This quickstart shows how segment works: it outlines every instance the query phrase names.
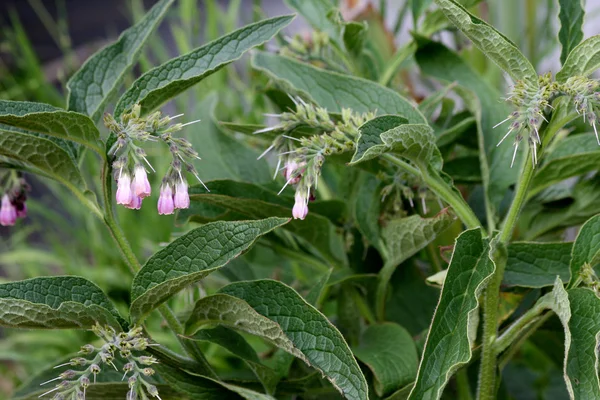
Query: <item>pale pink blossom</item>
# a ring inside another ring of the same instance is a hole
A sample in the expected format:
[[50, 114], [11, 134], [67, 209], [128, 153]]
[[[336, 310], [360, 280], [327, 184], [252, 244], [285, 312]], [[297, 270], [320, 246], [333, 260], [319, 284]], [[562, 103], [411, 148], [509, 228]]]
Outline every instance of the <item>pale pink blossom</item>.
[[26, 202], [24, 202], [20, 204], [20, 207], [17, 206], [16, 208], [17, 218], [25, 218], [27, 215], [27, 207], [25, 203]]
[[303, 195], [300, 191], [297, 191], [295, 195], [295, 203], [293, 207], [292, 213], [294, 219], [299, 219], [304, 220], [308, 213], [308, 204], [307, 206], [308, 201], [307, 197]]
[[300, 171], [300, 168], [303, 168], [306, 163], [304, 162], [299, 163], [293, 160], [286, 162], [285, 166], [283, 170], [283, 174], [286, 180], [291, 184], [296, 184], [300, 181], [303, 171]]
[[141, 207], [142, 203], [142, 199], [141, 197], [134, 194], [132, 197], [131, 202], [124, 206], [130, 209], [134, 209], [139, 210]]
[[161, 187], [159, 196], [158, 205], [158, 213], [161, 215], [166, 215], [174, 213], [174, 205], [172, 187], [168, 184], [163, 184]]
[[2, 198], [0, 209], [0, 225], [5, 226], [11, 226], [15, 224], [17, 217], [17, 211], [15, 206], [11, 202], [9, 197], [6, 193]]
[[189, 207], [190, 201], [188, 191], [188, 186], [186, 181], [182, 180], [176, 186], [175, 190], [174, 203], [174, 207], [178, 209], [185, 209]]
[[133, 194], [131, 188], [131, 179], [128, 173], [123, 173], [119, 178], [117, 184], [116, 200], [117, 204], [127, 205], [131, 203], [132, 198]]
[[142, 198], [148, 197], [151, 193], [151, 187], [147, 175], [145, 168], [141, 165], [136, 165], [134, 171], [134, 177], [132, 185], [133, 195]]

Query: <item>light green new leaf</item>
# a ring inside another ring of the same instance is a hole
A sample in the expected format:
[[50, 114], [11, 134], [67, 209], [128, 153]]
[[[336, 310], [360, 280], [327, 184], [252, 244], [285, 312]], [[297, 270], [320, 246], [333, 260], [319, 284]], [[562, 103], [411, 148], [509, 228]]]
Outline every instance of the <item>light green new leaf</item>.
[[14, 101], [0, 100], [0, 123], [15, 128], [42, 134], [75, 142], [87, 146], [102, 156], [104, 156], [103, 145], [100, 139], [100, 134], [93, 121], [85, 115], [70, 111], [66, 111], [46, 104], [20, 101]]
[[[208, 193], [202, 186], [191, 187], [189, 191], [191, 203], [190, 208], [179, 212], [178, 217], [179, 221], [193, 220], [200, 220], [200, 222], [207, 217], [207, 207], [217, 207], [218, 210], [222, 210], [218, 217], [222, 217], [225, 212], [234, 212], [245, 218], [266, 218], [270, 216], [289, 217], [293, 206], [293, 199], [283, 195], [278, 196], [277, 193], [253, 184], [228, 180], [206, 182], [212, 192]], [[342, 236], [336, 231], [336, 227], [326, 218], [316, 212], [311, 211], [304, 220], [292, 220], [282, 228], [306, 240], [326, 259], [334, 264], [345, 265], [347, 261]]]
[[501, 68], [512, 77], [514, 81], [525, 81], [530, 87], [535, 88], [539, 87], [538, 76], [534, 68], [527, 59], [509, 39], [484, 21], [471, 14], [464, 7], [452, 0], [435, 0], [436, 3], [445, 14], [450, 21], [458, 27], [473, 43], [477, 47]]
[[149, 10], [139, 22], [122, 33], [117, 41], [107, 46], [94, 54], [85, 63], [67, 82], [68, 97], [67, 102], [69, 110], [76, 111], [90, 116], [94, 121], [98, 120], [107, 103], [116, 92], [126, 75], [136, 63], [141, 51], [148, 39], [162, 20], [174, 0], [161, 0], [153, 8]]
[[268, 41], [284, 27], [290, 23], [294, 16], [281, 16], [260, 21], [246, 26], [219, 38], [184, 55], [170, 60], [163, 64], [149, 71], [136, 80], [120, 99], [115, 109], [115, 115], [119, 116], [136, 104], [141, 104], [143, 113], [151, 111], [175, 96], [196, 84], [206, 77], [239, 58], [247, 51]]
[[125, 323], [114, 306], [98, 286], [83, 278], [71, 276], [60, 276], [58, 277], [41, 277], [20, 281], [0, 284], [0, 325], [15, 328], [42, 329], [89, 329], [97, 322], [101, 324], [107, 324], [121, 331], [121, 324], [125, 328]]
[[447, 275], [436, 311], [428, 334], [415, 385], [408, 399], [419, 400], [439, 399], [445, 386], [453, 373], [462, 365], [469, 361], [472, 354], [471, 347], [477, 333], [478, 297], [496, 268], [489, 256], [490, 247], [483, 239], [479, 228], [465, 231], [457, 239]]
[[223, 288], [220, 292], [244, 300], [258, 313], [278, 324], [287, 337], [304, 356], [310, 365], [319, 370], [345, 398], [355, 400], [368, 400], [368, 389], [366, 381], [344, 338], [336, 328], [328, 321], [326, 317], [308, 303], [297, 293], [291, 288], [280, 282], [268, 280], [261, 281], [239, 282], [231, 284]]
[[429, 165], [436, 170], [440, 170], [443, 162], [440, 152], [436, 145], [436, 138], [431, 127], [424, 124], [407, 124], [405, 118], [391, 115], [384, 115], [368, 121], [359, 128], [359, 136], [356, 151], [352, 159], [351, 164], [369, 160], [389, 152], [411, 160], [425, 172]]
[[597, 170], [600, 163], [600, 147], [595, 146], [596, 141], [594, 133], [587, 133], [567, 137], [558, 143], [555, 149], [545, 157], [543, 165], [536, 172], [528, 196], [531, 197], [547, 187], [571, 177], [582, 175], [589, 172]]
[[288, 222], [286, 218], [270, 218], [262, 220], [254, 221], [216, 222], [205, 225], [191, 231], [177, 239], [151, 257], [133, 279], [131, 292], [132, 300], [130, 311], [132, 320], [138, 322], [157, 306], [185, 287], [202, 279], [248, 249], [259, 237]]
[[342, 26], [342, 21], [339, 23], [335, 23], [333, 19], [333, 13], [337, 11], [333, 4], [330, 0], [285, 0], [286, 5], [295, 10], [303, 17], [307, 20], [310, 25], [317, 30], [326, 33], [331, 40], [339, 47], [341, 48], [341, 38], [340, 34]]
[[568, 297], [571, 309], [568, 327], [570, 334], [570, 346], [564, 346], [567, 353], [565, 369], [567, 387], [573, 399], [578, 400], [594, 400], [600, 398], [600, 382], [598, 374], [598, 349], [600, 334], [600, 300], [594, 292], [586, 288], [576, 288], [568, 291]]
[[561, 26], [558, 37], [562, 47], [560, 58], [561, 63], [564, 63], [573, 48], [579, 44], [583, 38], [583, 33], [582, 29], [585, 12], [585, 7], [584, 0], [559, 0], [560, 11], [559, 12], [559, 18]]
[[560, 82], [566, 82], [569, 77], [576, 76], [587, 76], [591, 74], [599, 68], [600, 68], [600, 34], [589, 38], [578, 44], [569, 54], [561, 69], [556, 75], [556, 80]]
[[77, 166], [68, 152], [52, 141], [48, 139], [14, 131], [5, 131], [0, 129], [0, 156], [8, 159], [9, 163], [13, 162], [17, 165], [35, 173], [38, 173], [58, 181], [63, 184], [74, 192], [82, 193], [87, 189], [83, 178]]
[[371, 325], [364, 331], [360, 340], [360, 345], [352, 349], [356, 357], [370, 368], [373, 373], [375, 381], [375, 390], [379, 396], [384, 396], [412, 382], [416, 377], [418, 365], [418, 356], [416, 347], [411, 335], [401, 326], [394, 323], [384, 323], [377, 325]]
[[412, 4], [411, 3], [412, 8], [413, 20], [415, 21], [415, 25], [416, 25], [419, 18], [424, 11], [432, 4], [433, 0], [411, 0]]
[[537, 288], [548, 286], [553, 286], [558, 275], [562, 281], [568, 281], [570, 276], [569, 267], [571, 257], [572, 243], [546, 243], [524, 242], [511, 243], [508, 247], [508, 256], [503, 283], [504, 285]]
[[600, 215], [596, 215], [587, 221], [581, 228], [573, 246], [572, 255], [570, 266], [571, 277], [570, 282], [571, 286], [575, 284], [584, 265], [587, 264], [592, 267], [600, 261]]
[[263, 52], [257, 52], [253, 55], [252, 62], [253, 67], [262, 71], [288, 89], [299, 93], [311, 99], [320, 106], [325, 108], [329, 111], [339, 113], [344, 108], [349, 108], [356, 112], [363, 113], [376, 111], [380, 114], [397, 114], [406, 118], [409, 123], [424, 124], [426, 120], [413, 103], [401, 96], [396, 92], [371, 81], [324, 70], [289, 58]]

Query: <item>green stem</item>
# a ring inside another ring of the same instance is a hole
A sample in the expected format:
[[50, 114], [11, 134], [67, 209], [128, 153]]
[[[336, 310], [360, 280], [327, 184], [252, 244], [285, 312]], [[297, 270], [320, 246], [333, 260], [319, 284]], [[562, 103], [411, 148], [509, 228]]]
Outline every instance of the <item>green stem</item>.
[[[135, 255], [124, 234], [117, 222], [114, 213], [111, 200], [112, 188], [112, 181], [110, 177], [110, 168], [107, 162], [105, 163], [102, 174], [104, 206], [104, 220], [124, 259], [130, 270], [134, 276], [143, 267]], [[195, 342], [187, 340], [180, 336], [183, 332], [183, 326], [174, 314], [166, 304], [162, 304], [157, 309], [166, 322], [167, 325], [187, 352], [197, 360], [203, 367], [203, 373], [209, 377], [217, 379], [218, 377], [208, 362]]]
[[497, 337], [498, 322], [498, 310], [500, 291], [507, 259], [506, 247], [512, 236], [518, 217], [526, 198], [528, 189], [533, 175], [532, 153], [528, 151], [521, 177], [513, 201], [494, 245], [493, 258], [496, 265], [496, 269], [490, 283], [485, 291], [482, 348], [479, 385], [477, 398], [480, 400], [495, 399], [496, 389], [497, 367], [495, 345]]
[[379, 80], [379, 84], [380, 84], [386, 87], [389, 83], [396, 75], [401, 64], [417, 50], [417, 46], [415, 41], [411, 41], [406, 44], [397, 51], [390, 62], [389, 62], [388, 66], [382, 75]]
[[431, 175], [427, 173], [423, 173], [418, 169], [404, 161], [390, 154], [383, 154], [383, 158], [396, 165], [408, 172], [421, 178], [428, 187], [438, 196], [450, 205], [467, 228], [472, 229], [482, 225], [462, 196], [450, 187], [437, 175]]
[[471, 389], [467, 372], [467, 365], [459, 370], [456, 374], [456, 379], [458, 400], [472, 400], [472, 396]]

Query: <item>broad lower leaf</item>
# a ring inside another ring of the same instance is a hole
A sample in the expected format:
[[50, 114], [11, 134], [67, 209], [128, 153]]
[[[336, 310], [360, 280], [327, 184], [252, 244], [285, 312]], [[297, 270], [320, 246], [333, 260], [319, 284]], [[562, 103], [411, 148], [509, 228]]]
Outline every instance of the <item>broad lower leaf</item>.
[[582, 29], [585, 12], [585, 5], [584, 0], [559, 0], [560, 11], [559, 12], [559, 18], [561, 26], [558, 37], [562, 47], [560, 58], [561, 63], [564, 63], [573, 48], [579, 44], [583, 38], [583, 33]]
[[600, 329], [600, 300], [594, 292], [586, 288], [568, 290], [568, 299], [571, 307], [568, 328], [571, 337], [570, 346], [565, 346], [567, 353], [565, 370], [567, 387], [573, 399], [578, 400], [592, 400], [600, 398], [600, 382], [598, 374], [598, 352]]
[[122, 33], [117, 41], [100, 50], [87, 60], [83, 66], [71, 77], [67, 83], [68, 96], [67, 103], [69, 110], [76, 111], [90, 116], [94, 121], [98, 120], [107, 103], [117, 91], [125, 76], [137, 62], [141, 51], [148, 39], [162, 20], [174, 0], [161, 0], [153, 8], [149, 10], [139, 22]]
[[360, 400], [368, 399], [368, 389], [366, 381], [346, 342], [338, 330], [328, 321], [326, 317], [308, 303], [297, 293], [291, 288], [277, 281], [264, 280], [260, 281], [233, 283], [221, 289], [221, 293], [227, 294], [244, 300], [258, 313], [278, 324], [289, 339], [304, 356], [310, 365], [323, 373], [332, 384], [345, 398]]
[[105, 154], [103, 150], [103, 145], [100, 139], [100, 134], [93, 121], [85, 115], [76, 112], [68, 111], [45, 104], [40, 103], [0, 100], [0, 123], [15, 128], [33, 132], [71, 141], [84, 145], [95, 151], [102, 156]]
[[173, 59], [149, 71], [136, 80], [120, 99], [115, 109], [115, 115], [119, 116], [136, 104], [141, 104], [144, 113], [154, 110], [162, 104], [196, 84], [206, 77], [239, 58], [247, 51], [262, 44], [272, 38], [280, 30], [291, 22], [294, 16], [281, 16], [264, 20], [248, 25], [196, 49], [189, 53]]
[[430, 75], [444, 82], [457, 82], [463, 89], [461, 93], [467, 106], [477, 118], [478, 141], [485, 154], [480, 151], [480, 166], [483, 182], [492, 209], [497, 209], [509, 189], [516, 181], [518, 174], [518, 168], [509, 169], [511, 161], [513, 147], [507, 142], [497, 146], [506, 131], [498, 127], [494, 130], [494, 126], [509, 114], [509, 110], [505, 103], [498, 100], [502, 95], [495, 89], [460, 57], [442, 44], [420, 38], [418, 50], [415, 57], [423, 73]]
[[24, 133], [0, 130], [0, 156], [6, 158], [9, 162], [13, 162], [20, 166], [33, 172], [38, 173], [58, 181], [73, 191], [82, 193], [86, 190], [86, 186], [77, 166], [71, 157], [66, 151], [50, 140], [42, 137], [38, 137]]
[[0, 325], [13, 328], [44, 329], [89, 329], [96, 323], [107, 324], [118, 330], [125, 328], [125, 323], [118, 313], [114, 306], [98, 286], [84, 278], [69, 276], [43, 277], [20, 281], [0, 284]]
[[188, 399], [193, 400], [239, 400], [240, 398], [248, 400], [275, 400], [274, 398], [266, 394], [261, 393], [239, 386], [211, 379], [207, 377], [186, 372], [160, 363], [153, 366], [161, 378], [165, 381], [175, 390], [183, 395]]
[[469, 361], [472, 354], [471, 347], [477, 333], [478, 297], [495, 270], [495, 266], [489, 256], [490, 247], [483, 239], [479, 228], [465, 231], [457, 239], [447, 275], [436, 311], [428, 334], [415, 385], [409, 398], [417, 400], [439, 399], [443, 389], [454, 372], [462, 365]]
[[589, 172], [597, 170], [597, 167], [600, 162], [600, 149], [593, 145], [596, 141], [594, 133], [588, 133], [570, 136], [559, 142], [555, 149], [545, 157], [542, 166], [537, 170], [533, 180], [528, 194], [530, 197], [538, 193], [545, 188], [571, 177], [582, 175]]
[[339, 113], [344, 107], [360, 113], [376, 111], [380, 114], [397, 114], [406, 118], [410, 123], [419, 124], [425, 124], [426, 120], [413, 103], [401, 96], [397, 92], [367, 80], [324, 70], [283, 56], [262, 52], [256, 52], [252, 59], [252, 65], [286, 87], [308, 97], [320, 106], [325, 108], [329, 111]]
[[509, 39], [484, 21], [471, 14], [462, 6], [453, 0], [435, 0], [436, 3], [445, 14], [449, 20], [469, 38], [473, 43], [477, 47], [501, 68], [512, 77], [514, 81], [525, 81], [531, 87], [536, 88], [539, 86], [537, 73], [529, 61]]
[[600, 35], [596, 35], [585, 40], [578, 44], [569, 54], [561, 69], [556, 75], [556, 80], [560, 82], [566, 82], [569, 77], [576, 76], [588, 76], [600, 68]]
[[553, 285], [558, 275], [562, 281], [568, 282], [570, 276], [569, 267], [571, 257], [572, 243], [546, 243], [524, 242], [511, 243], [508, 247], [508, 256], [503, 283], [504, 285], [537, 288]]
[[142, 319], [152, 310], [173, 295], [185, 287], [202, 279], [248, 249], [259, 237], [288, 222], [286, 218], [269, 218], [264, 220], [252, 221], [220, 222], [210, 223], [191, 231], [174, 241], [151, 257], [133, 279], [131, 292], [132, 300], [130, 310], [132, 320], [138, 322]]
[[436, 145], [436, 140], [432, 128], [424, 124], [407, 124], [405, 118], [391, 115], [387, 115], [374, 118], [360, 127], [356, 151], [350, 164], [353, 164], [375, 158], [385, 153], [392, 153], [411, 160], [423, 170], [427, 170], [428, 165], [436, 170], [440, 170], [443, 162], [440, 152]]
[[580, 278], [580, 273], [586, 264], [592, 267], [600, 262], [600, 215], [596, 215], [587, 221], [581, 228], [573, 246], [572, 255], [570, 266], [570, 285], [574, 285], [576, 281]]
[[392, 323], [384, 323], [377, 325], [371, 325], [364, 331], [360, 340], [360, 345], [352, 349], [355, 356], [369, 367], [373, 373], [375, 381], [375, 390], [379, 396], [384, 396], [412, 382], [416, 377], [418, 365], [418, 356], [416, 347], [411, 335], [402, 326]]
[[[270, 216], [286, 217], [290, 216], [293, 205], [293, 199], [276, 193], [257, 185], [227, 180], [207, 182], [212, 192], [208, 193], [200, 186], [191, 187], [189, 191], [191, 203], [190, 208], [179, 212], [178, 217], [182, 222], [189, 219], [195, 220], [195, 216], [201, 217], [205, 216], [207, 206], [217, 207], [225, 212], [232, 211], [245, 218], [266, 218]], [[345, 265], [347, 262], [342, 237], [336, 230], [335, 226], [326, 218], [310, 210], [305, 220], [293, 220], [286, 224], [283, 228], [306, 240], [326, 259], [335, 264]]]

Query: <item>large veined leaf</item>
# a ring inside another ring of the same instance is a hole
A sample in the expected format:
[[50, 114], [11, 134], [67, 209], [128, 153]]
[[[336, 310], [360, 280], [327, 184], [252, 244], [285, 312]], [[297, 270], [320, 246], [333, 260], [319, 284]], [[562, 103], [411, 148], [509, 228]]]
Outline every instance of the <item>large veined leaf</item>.
[[482, 177], [492, 208], [497, 209], [510, 186], [516, 182], [519, 168], [509, 169], [513, 148], [508, 141], [497, 147], [501, 139], [507, 132], [500, 127], [493, 129], [496, 124], [506, 118], [509, 112], [508, 107], [498, 99], [502, 96], [461, 58], [442, 44], [426, 40], [421, 38], [415, 57], [423, 73], [430, 75], [443, 81], [456, 82], [470, 92], [463, 90], [466, 104], [476, 116], [480, 147], [480, 164]]
[[569, 136], [563, 140], [545, 157], [542, 166], [537, 170], [532, 182], [528, 195], [530, 197], [538, 193], [545, 188], [571, 177], [582, 175], [588, 172], [595, 171], [600, 161], [600, 149], [595, 146], [590, 146], [596, 141], [594, 133], [586, 133], [573, 136]]
[[563, 64], [575, 46], [579, 44], [583, 38], [583, 33], [582, 29], [585, 12], [585, 7], [584, 0], [559, 0], [560, 11], [559, 12], [559, 18], [561, 26], [558, 36], [562, 47], [560, 59]]
[[324, 70], [283, 56], [262, 52], [257, 52], [253, 55], [252, 62], [254, 68], [261, 70], [288, 89], [301, 93], [311, 99], [320, 106], [331, 112], [341, 112], [342, 108], [348, 108], [360, 113], [376, 111], [381, 114], [397, 114], [406, 118], [412, 124], [425, 124], [426, 120], [413, 103], [392, 90], [367, 80]]
[[50, 178], [57, 180], [74, 192], [82, 193], [86, 190], [86, 186], [77, 166], [68, 152], [55, 143], [48, 139], [14, 131], [0, 130], [0, 156], [6, 159], [9, 163], [13, 163], [32, 172], [41, 174]]
[[[217, 207], [223, 212], [232, 211], [245, 218], [266, 218], [270, 216], [286, 217], [291, 215], [294, 200], [284, 195], [279, 196], [274, 192], [260, 186], [248, 183], [225, 180], [206, 182], [212, 192], [207, 193], [205, 189], [199, 186], [191, 187], [189, 191], [191, 204], [189, 209], [180, 211], [177, 217], [181, 220], [195, 220], [195, 216], [206, 217], [207, 206]], [[335, 227], [327, 218], [311, 211], [304, 220], [291, 220], [284, 228], [304, 239], [318, 250], [322, 256], [334, 264], [345, 265], [347, 261], [341, 235], [337, 233]]]
[[136, 275], [132, 283], [132, 302], [130, 310], [132, 319], [137, 322], [144, 318], [148, 313], [167, 299], [185, 287], [205, 277], [245, 251], [261, 236], [288, 222], [286, 218], [269, 218], [264, 220], [252, 221], [218, 222], [207, 224], [191, 231], [174, 241], [151, 257]]
[[238, 59], [248, 50], [269, 40], [280, 30], [291, 22], [294, 16], [281, 16], [264, 20], [248, 25], [196, 49], [189, 53], [173, 59], [149, 71], [136, 80], [120, 99], [115, 109], [115, 115], [119, 116], [136, 104], [140, 104], [143, 112], [149, 112], [228, 64]]
[[578, 44], [569, 54], [561, 69], [556, 75], [556, 80], [560, 82], [565, 82], [570, 76], [587, 76], [591, 74], [599, 68], [600, 68], [600, 35], [596, 35], [585, 40]]
[[98, 286], [84, 278], [68, 276], [42, 277], [20, 281], [0, 284], [0, 325], [13, 328], [64, 329], [89, 329], [96, 323], [107, 324], [121, 331], [121, 324], [125, 325], [114, 306]]
[[338, 330], [328, 321], [326, 317], [308, 303], [297, 293], [291, 288], [280, 282], [268, 280], [261, 281], [237, 282], [225, 287], [219, 292], [243, 299], [258, 313], [278, 324], [289, 339], [308, 361], [310, 365], [322, 372], [327, 378], [346, 399], [360, 400], [368, 399], [368, 389], [366, 381], [346, 342]]
[[407, 124], [406, 118], [390, 115], [375, 118], [367, 122], [360, 127], [356, 151], [352, 159], [351, 164], [369, 160], [388, 152], [396, 154], [412, 161], [423, 170], [427, 170], [428, 165], [437, 170], [441, 169], [443, 160], [436, 144], [436, 139], [432, 128], [425, 124]]
[[20, 101], [14, 101], [0, 100], [0, 123], [11, 127], [68, 140], [87, 146], [102, 156], [104, 155], [102, 141], [101, 143], [99, 132], [92, 120], [86, 116], [75, 112], [67, 111], [46, 104]]
[[569, 266], [571, 259], [571, 251], [573, 247], [573, 243], [546, 243], [524, 242], [511, 243], [508, 247], [508, 257], [504, 277], [503, 284], [510, 286], [517, 286], [537, 288], [548, 286], [553, 286], [558, 275], [562, 281], [568, 281], [570, 276]]
[[418, 364], [418, 358], [416, 346], [410, 334], [402, 327], [393, 322], [370, 326], [363, 332], [359, 346], [353, 348], [354, 355], [369, 367], [373, 373], [375, 381], [375, 390], [379, 396], [384, 396], [412, 382], [416, 376]]
[[580, 277], [580, 273], [586, 264], [592, 267], [600, 261], [600, 215], [596, 215], [587, 221], [581, 228], [573, 246], [572, 255], [570, 266], [571, 277], [570, 284], [573, 285]]
[[76, 111], [90, 116], [94, 121], [98, 120], [107, 103], [116, 92], [124, 77], [136, 63], [142, 49], [150, 36], [161, 21], [174, 0], [161, 0], [150, 10], [144, 16], [138, 23], [124, 31], [120, 36], [117, 41], [100, 50], [87, 60], [83, 66], [71, 77], [67, 83], [68, 96], [67, 103], [69, 110]]
[[447, 275], [436, 311], [429, 331], [415, 384], [409, 398], [416, 400], [439, 399], [445, 386], [454, 371], [471, 359], [471, 347], [477, 333], [478, 297], [495, 270], [495, 266], [489, 256], [490, 249], [488, 244], [482, 237], [482, 231], [478, 228], [465, 231], [457, 239]]
[[568, 329], [570, 333], [570, 346], [565, 346], [567, 354], [565, 369], [567, 387], [573, 399], [580, 400], [591, 400], [600, 398], [600, 382], [598, 374], [598, 350], [600, 330], [600, 300], [593, 291], [585, 288], [568, 290], [568, 298], [570, 305], [570, 318], [568, 322]]
[[469, 13], [464, 7], [452, 0], [435, 0], [436, 3], [451, 22], [455, 24], [473, 43], [476, 46], [502, 69], [512, 77], [514, 81], [525, 81], [531, 87], [535, 88], [539, 87], [537, 74], [534, 68], [528, 60], [510, 40], [484, 21]]

